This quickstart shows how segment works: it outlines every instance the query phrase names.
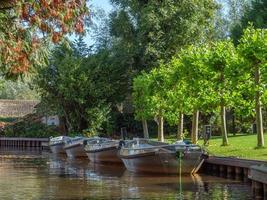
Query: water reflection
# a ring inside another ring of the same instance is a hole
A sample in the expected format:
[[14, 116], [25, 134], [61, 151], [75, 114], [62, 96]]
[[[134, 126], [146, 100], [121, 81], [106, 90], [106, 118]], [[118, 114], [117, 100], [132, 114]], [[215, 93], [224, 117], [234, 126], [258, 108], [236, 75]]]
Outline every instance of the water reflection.
[[159, 176], [143, 174], [135, 174], [128, 171], [121, 165], [102, 165], [90, 163], [88, 160], [71, 160], [66, 157], [56, 157], [47, 153], [37, 152], [9, 151], [5, 150], [0, 152], [0, 199], [31, 199], [35, 200], [44, 199], [73, 199], [77, 200], [94, 199], [245, 199], [251, 199], [249, 186], [242, 184], [241, 182], [203, 175], [189, 176]]

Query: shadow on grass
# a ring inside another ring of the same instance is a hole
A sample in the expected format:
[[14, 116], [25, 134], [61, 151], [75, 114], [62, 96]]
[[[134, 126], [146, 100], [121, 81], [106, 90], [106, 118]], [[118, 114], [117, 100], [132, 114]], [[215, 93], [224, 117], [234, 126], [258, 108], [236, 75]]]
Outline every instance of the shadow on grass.
[[266, 147], [255, 147], [254, 149], [256, 150], [263, 149], [267, 149]]

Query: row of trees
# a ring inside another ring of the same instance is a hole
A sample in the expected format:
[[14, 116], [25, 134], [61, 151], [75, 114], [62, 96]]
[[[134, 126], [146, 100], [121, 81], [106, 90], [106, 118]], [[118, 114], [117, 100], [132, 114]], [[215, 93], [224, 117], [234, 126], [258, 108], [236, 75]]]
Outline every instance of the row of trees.
[[263, 29], [256, 29], [249, 27], [244, 33], [236, 48], [230, 40], [206, 43], [201, 45], [192, 45], [184, 49], [172, 58], [170, 62], [162, 63], [158, 68], [154, 69], [149, 73], [145, 73], [135, 78], [133, 87], [134, 91], [133, 95], [136, 114], [136, 118], [143, 121], [144, 135], [148, 138], [146, 120], [154, 117], [158, 125], [158, 140], [164, 141], [163, 124], [163, 118], [172, 124], [178, 125], [178, 139], [181, 139], [183, 131], [183, 114], [192, 115], [192, 129], [191, 138], [193, 143], [196, 143], [198, 139], [198, 124], [199, 112], [208, 113], [218, 111], [220, 114], [220, 125], [223, 138], [222, 145], [228, 145], [226, 122], [226, 108], [234, 108], [236, 112], [242, 112], [242, 114], [256, 114], [256, 119], [258, 138], [258, 147], [264, 146], [262, 112], [262, 103], [266, 100], [267, 66], [267, 31]]
[[[75, 131], [80, 132], [87, 129], [92, 132], [101, 131], [115, 121], [117, 127], [119, 122], [115, 120], [119, 114], [121, 118], [127, 118], [119, 113], [117, 107], [122, 104], [126, 107], [124, 100], [131, 96], [133, 79], [140, 71], [144, 69], [148, 71], [157, 65], [160, 59], [169, 60], [173, 54], [179, 50], [182, 46], [202, 40], [206, 35], [213, 36], [213, 21], [216, 10], [218, 6], [214, 0], [202, 0], [197, 3], [192, 0], [188, 1], [184, 1], [179, 4], [175, 1], [171, 0], [164, 2], [128, 0], [130, 1], [118, 0], [112, 1], [116, 8], [93, 35], [96, 36], [96, 44], [91, 51], [84, 51], [83, 45], [79, 44], [71, 45], [71, 48], [66, 48], [63, 44], [56, 48], [50, 56], [48, 65], [38, 70], [36, 85], [41, 96], [44, 107], [51, 110], [56, 113], [60, 114], [66, 121], [68, 127], [68, 131]], [[111, 130], [116, 133], [119, 128], [114, 130]], [[77, 56], [77, 52], [84, 52], [82, 53]]]
[[[74, 32], [78, 33], [82, 32], [84, 23], [88, 16], [85, 0], [76, 1], [41, 1], [36, 3], [24, 1], [10, 5], [7, 0], [0, 0], [0, 48], [1, 52], [0, 63], [4, 75], [19, 75], [28, 71], [31, 66], [38, 66], [37, 71], [36, 85], [41, 97], [44, 108], [60, 115], [66, 122], [68, 131], [80, 131], [94, 127], [93, 133], [113, 123], [114, 117], [118, 111], [117, 105], [125, 104], [125, 99], [131, 97], [133, 80], [141, 71], [152, 72], [136, 78], [134, 86], [134, 96], [141, 98], [135, 101], [138, 119], [142, 119], [144, 128], [148, 126], [145, 120], [157, 116], [157, 122], [163, 125], [163, 118], [172, 124], [182, 123], [183, 115], [194, 114], [194, 129], [196, 133], [199, 112], [211, 112], [222, 104], [227, 108], [235, 108], [235, 113], [250, 110], [253, 103], [247, 100], [253, 99], [253, 90], [246, 91], [246, 87], [254, 84], [248, 80], [249, 75], [241, 76], [243, 67], [235, 71], [237, 79], [231, 72], [232, 67], [220, 69], [216, 64], [224, 55], [226, 66], [239, 66], [241, 62], [248, 63], [241, 57], [242, 53], [229, 42], [209, 44], [230, 35], [237, 44], [243, 29], [247, 26], [248, 20], [261, 19], [253, 23], [259, 28], [264, 27], [265, 12], [260, 12], [266, 8], [265, 1], [228, 0], [229, 4], [226, 6], [215, 0], [193, 0], [181, 1], [178, 5], [176, 0], [152, 1], [126, 0], [111, 0], [115, 10], [106, 18], [100, 16], [104, 22], [94, 34], [96, 41], [92, 51], [88, 51], [82, 43], [70, 44], [70, 48], [61, 43], [55, 48], [49, 43], [45, 43], [48, 50], [54, 49], [48, 57], [47, 51], [42, 51], [44, 46], [42, 41], [52, 41], [56, 44], [66, 34]], [[7, 49], [12, 49], [17, 44], [21, 44], [12, 56], [4, 55]], [[231, 14], [224, 19], [221, 15], [227, 13], [222, 10], [223, 6], [229, 8]], [[11, 39], [5, 30], [8, 22], [12, 25]], [[188, 67], [178, 67], [174, 71], [170, 65], [178, 66], [183, 65]], [[210, 47], [196, 46], [200, 43], [205, 43]], [[215, 63], [213, 68], [208, 64], [212, 59]], [[220, 78], [224, 81], [220, 84], [215, 85]], [[218, 51], [217, 57], [210, 52]], [[180, 51], [189, 45], [194, 45], [187, 49]], [[247, 84], [236, 84], [243, 81]], [[179, 132], [183, 132], [181, 124]], [[117, 127], [122, 127], [115, 122]], [[142, 98], [145, 94], [148, 98]], [[222, 76], [217, 76], [220, 72]], [[35, 34], [40, 32], [44, 34]], [[144, 76], [149, 78], [140, 78]]]
[[[213, 112], [222, 106], [221, 112], [225, 114], [225, 110], [229, 108], [236, 110], [234, 116], [248, 114], [252, 109], [254, 102], [248, 100], [254, 98], [252, 90], [246, 91], [246, 87], [254, 84], [248, 80], [249, 74], [241, 76], [243, 67], [237, 67], [243, 63], [248, 63], [242, 57], [240, 52], [230, 42], [212, 43], [212, 42], [230, 35], [235, 40], [234, 45], [239, 41], [233, 37], [239, 38], [247, 22], [245, 18], [252, 9], [254, 13], [256, 3], [249, 3], [243, 4], [244, 0], [232, 1], [226, 6], [232, 11], [225, 19], [220, 16], [226, 13], [220, 9], [220, 1], [209, 0], [193, 1], [183, 1], [178, 4], [172, 0], [165, 0], [161, 2], [154, 1], [120, 0], [112, 0], [115, 9], [107, 18], [101, 17], [103, 22], [94, 35], [96, 40], [93, 51], [83, 53], [77, 57], [75, 52], [82, 51], [82, 45], [71, 46], [71, 50], [61, 45], [51, 54], [48, 66], [38, 71], [38, 79], [37, 84], [45, 108], [49, 108], [58, 113], [67, 121], [68, 131], [81, 131], [96, 125], [93, 132], [98, 132], [106, 128], [107, 123], [118, 127], [110, 132], [117, 132], [122, 125], [114, 116], [118, 114], [117, 105], [126, 105], [124, 100], [133, 94], [135, 99], [136, 117], [142, 121], [146, 136], [148, 136], [148, 125], [146, 120], [156, 117], [163, 133], [163, 119], [168, 121], [172, 125], [178, 125], [180, 134], [183, 132], [183, 115], [193, 115], [194, 136], [197, 132], [199, 112], [204, 113]], [[134, 77], [138, 76], [142, 70], [150, 73], [142, 75], [135, 79], [134, 89], [132, 86]], [[218, 63], [220, 59], [225, 56], [224, 64]], [[206, 64], [212, 60], [215, 62], [212, 67]], [[172, 66], [183, 66], [174, 71]], [[185, 50], [180, 51], [191, 44], [195, 45]], [[207, 47], [196, 45], [204, 42]], [[216, 51], [218, 55], [212, 55], [212, 51]], [[126, 118], [126, 113], [120, 115]], [[225, 137], [225, 144], [229, 143]], [[222, 84], [217, 83], [221, 79]], [[227, 67], [217, 67], [223, 65]], [[128, 123], [137, 123], [132, 121]]]

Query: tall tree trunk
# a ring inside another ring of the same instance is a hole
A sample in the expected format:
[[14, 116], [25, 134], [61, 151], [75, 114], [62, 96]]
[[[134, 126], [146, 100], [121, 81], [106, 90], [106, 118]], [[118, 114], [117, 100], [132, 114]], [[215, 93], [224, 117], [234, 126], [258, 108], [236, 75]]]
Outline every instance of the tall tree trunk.
[[198, 140], [198, 128], [199, 116], [199, 112], [198, 110], [193, 113], [192, 126], [192, 130], [191, 139], [193, 144], [196, 144]]
[[164, 124], [163, 117], [159, 116], [158, 119], [158, 141], [164, 142], [164, 133], [163, 126]]
[[229, 145], [228, 140], [227, 134], [226, 119], [226, 110], [222, 99], [221, 101], [221, 114], [220, 112], [221, 120], [221, 131], [223, 139], [223, 141], [222, 145], [225, 146]]
[[226, 119], [226, 114], [225, 103], [224, 96], [225, 80], [224, 73], [221, 73], [221, 80], [220, 80], [224, 87], [223, 86], [221, 90], [220, 91], [220, 97], [221, 95], [220, 104], [220, 109], [221, 125], [221, 132], [223, 140], [222, 144], [223, 146], [227, 146], [228, 144], [227, 130]]
[[184, 114], [180, 112], [179, 115], [179, 122], [178, 127], [177, 140], [182, 140], [183, 139], [182, 134], [183, 136], [183, 128], [184, 118]]
[[[258, 142], [257, 146], [259, 147], [263, 147], [264, 145], [263, 125], [262, 114], [261, 96], [260, 92], [257, 88], [257, 90], [255, 95], [255, 99], [256, 105], [255, 104], [256, 114], [256, 124], [257, 130]], [[260, 85], [260, 78], [261, 80], [260, 74], [260, 70], [258, 65], [256, 65], [255, 68], [255, 81], [256, 87], [259, 87]]]
[[148, 128], [147, 124], [147, 120], [143, 119], [142, 121], [143, 131], [144, 138], [149, 138]]

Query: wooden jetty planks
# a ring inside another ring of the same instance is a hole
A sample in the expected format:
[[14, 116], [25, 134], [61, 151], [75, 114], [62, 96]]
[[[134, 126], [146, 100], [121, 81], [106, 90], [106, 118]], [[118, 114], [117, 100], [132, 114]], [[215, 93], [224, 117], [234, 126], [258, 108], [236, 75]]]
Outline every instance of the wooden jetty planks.
[[249, 178], [256, 181], [260, 182], [264, 184], [267, 184], [267, 164], [266, 166], [262, 165], [254, 165], [256, 166], [251, 166], [250, 169], [250, 173]]
[[248, 168], [249, 168], [254, 165], [258, 165], [267, 164], [267, 161], [251, 160], [238, 158], [232, 157], [223, 157], [213, 156], [209, 156], [209, 157], [205, 162], [210, 164], [223, 165], [235, 167]]

